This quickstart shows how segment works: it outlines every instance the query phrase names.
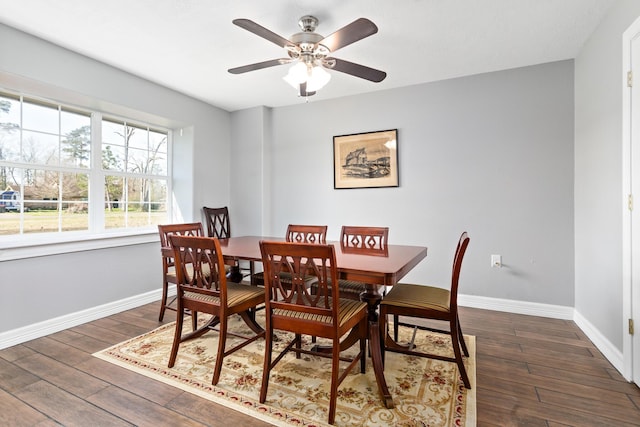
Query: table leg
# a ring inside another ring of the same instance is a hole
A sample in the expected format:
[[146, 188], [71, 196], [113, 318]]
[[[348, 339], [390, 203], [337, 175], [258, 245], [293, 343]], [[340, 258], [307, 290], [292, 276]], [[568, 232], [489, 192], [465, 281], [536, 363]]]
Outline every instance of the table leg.
[[361, 300], [367, 303], [368, 309], [369, 345], [373, 368], [381, 397], [386, 408], [390, 409], [394, 408], [393, 398], [388, 389], [384, 375], [384, 366], [382, 358], [382, 346], [379, 325], [379, 318], [377, 309], [382, 297], [377, 290], [377, 285], [372, 286], [368, 285], [367, 291], [361, 294]]
[[238, 264], [231, 266], [231, 267], [230, 271], [227, 276], [229, 280], [233, 282], [238, 283], [242, 282], [243, 276], [240, 270], [239, 264]]
[[245, 323], [254, 333], [259, 334], [266, 332], [262, 327], [262, 326], [257, 323], [255, 319], [255, 311], [251, 310], [252, 311], [247, 311], [238, 313], [241, 317]]

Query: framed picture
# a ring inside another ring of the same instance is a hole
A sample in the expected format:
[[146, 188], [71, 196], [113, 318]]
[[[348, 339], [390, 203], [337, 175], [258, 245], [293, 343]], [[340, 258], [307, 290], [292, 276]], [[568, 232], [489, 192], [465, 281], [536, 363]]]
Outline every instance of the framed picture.
[[398, 187], [397, 129], [339, 136], [334, 136], [334, 189]]

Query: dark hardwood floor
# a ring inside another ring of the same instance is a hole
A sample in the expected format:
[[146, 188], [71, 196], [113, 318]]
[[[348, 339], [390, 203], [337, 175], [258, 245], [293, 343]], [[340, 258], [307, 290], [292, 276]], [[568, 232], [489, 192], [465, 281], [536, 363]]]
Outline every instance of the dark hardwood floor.
[[[91, 426], [124, 425], [156, 426], [165, 425], [196, 426], [258, 426], [266, 424], [193, 395], [92, 357], [92, 353], [157, 327], [158, 304], [151, 304], [82, 325], [0, 351], [0, 426]], [[559, 320], [466, 308], [460, 312], [463, 332], [477, 337], [477, 426], [640, 426], [640, 390], [636, 385], [626, 382], [572, 321]], [[164, 318], [171, 322], [175, 313], [169, 312]]]

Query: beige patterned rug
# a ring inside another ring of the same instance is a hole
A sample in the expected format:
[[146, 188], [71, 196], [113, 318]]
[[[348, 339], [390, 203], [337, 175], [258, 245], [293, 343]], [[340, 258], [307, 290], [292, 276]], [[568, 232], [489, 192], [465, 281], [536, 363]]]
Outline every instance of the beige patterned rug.
[[[331, 359], [303, 355], [298, 361], [291, 352], [272, 371], [266, 402], [261, 405], [258, 400], [264, 359], [264, 340], [259, 340], [226, 357], [218, 386], [211, 385], [218, 336], [218, 332], [209, 332], [200, 338], [181, 344], [175, 366], [171, 370], [167, 366], [175, 326], [173, 322], [147, 333], [93, 354], [99, 358], [278, 426], [326, 426]], [[381, 402], [370, 360], [367, 360], [366, 374], [361, 375], [357, 366], [340, 386], [335, 424], [339, 426], [459, 426], [472, 427], [476, 425], [475, 380], [475, 336], [465, 336], [471, 356], [466, 360], [466, 367], [472, 386], [471, 391], [465, 388], [453, 363], [386, 352], [385, 377], [394, 399], [395, 409], [386, 409]], [[449, 353], [450, 344], [447, 337], [418, 330], [416, 341], [418, 347]], [[230, 319], [230, 330], [249, 331], [238, 315]], [[401, 339], [408, 340], [413, 330], [402, 328]], [[279, 332], [279, 345], [283, 345], [289, 337]], [[190, 329], [191, 322], [185, 318], [185, 328]], [[258, 321], [264, 325], [264, 317]]]

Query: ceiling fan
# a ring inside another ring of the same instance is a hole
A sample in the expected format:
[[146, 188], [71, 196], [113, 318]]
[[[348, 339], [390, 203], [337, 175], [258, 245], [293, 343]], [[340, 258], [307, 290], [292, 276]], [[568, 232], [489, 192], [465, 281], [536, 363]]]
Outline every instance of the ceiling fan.
[[365, 18], [360, 18], [347, 25], [328, 36], [324, 37], [314, 32], [319, 22], [315, 16], [306, 15], [301, 18], [298, 23], [302, 31], [291, 36], [291, 40], [286, 39], [254, 22], [248, 19], [236, 19], [231, 22], [236, 25], [286, 49], [288, 57], [270, 60], [229, 69], [231, 74], [238, 74], [284, 64], [296, 63], [284, 79], [298, 90], [300, 96], [313, 96], [330, 78], [330, 74], [324, 70], [329, 69], [344, 73], [374, 82], [381, 82], [386, 76], [385, 72], [330, 56], [334, 52], [343, 47], [377, 33], [378, 29], [374, 23]]

